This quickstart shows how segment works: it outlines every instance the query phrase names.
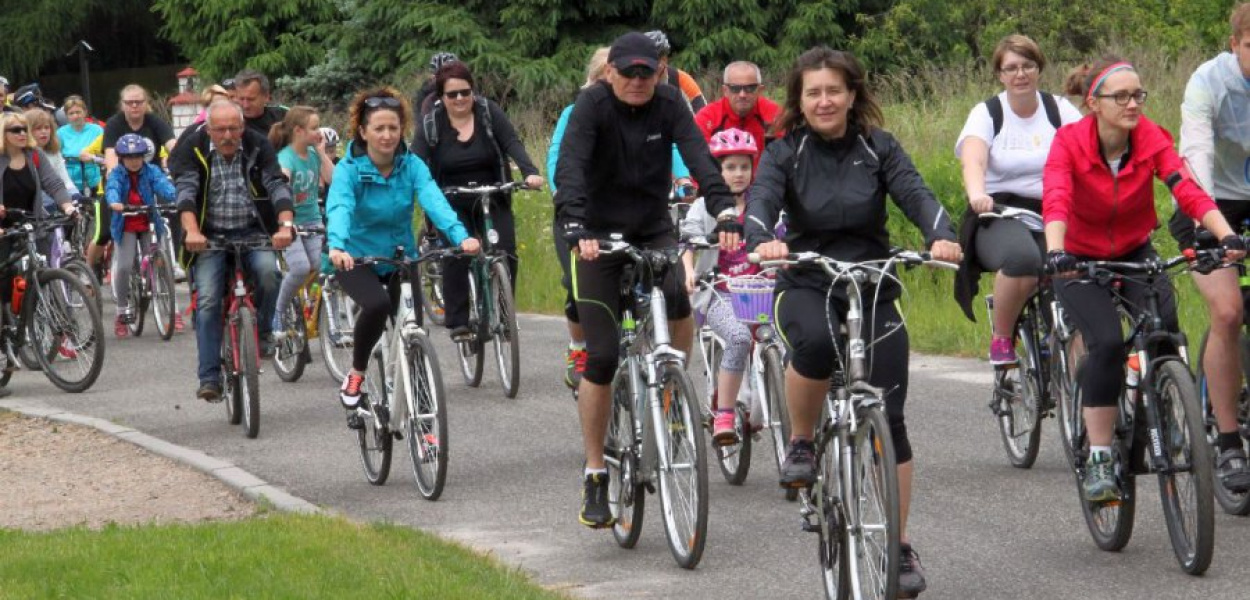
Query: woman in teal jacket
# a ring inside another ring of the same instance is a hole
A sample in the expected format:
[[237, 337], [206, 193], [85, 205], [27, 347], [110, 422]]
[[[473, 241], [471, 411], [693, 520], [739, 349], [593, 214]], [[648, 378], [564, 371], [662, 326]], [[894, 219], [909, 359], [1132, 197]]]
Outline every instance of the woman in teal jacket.
[[413, 226], [415, 202], [419, 202], [425, 214], [444, 235], [468, 254], [475, 254], [480, 246], [477, 239], [471, 238], [434, 181], [426, 164], [409, 151], [402, 139], [403, 132], [411, 129], [412, 111], [406, 99], [393, 88], [383, 87], [359, 93], [350, 105], [349, 123], [354, 133], [343, 158], [336, 166], [327, 201], [327, 234], [330, 260], [339, 271], [337, 278], [341, 287], [361, 309], [355, 325], [352, 369], [344, 379], [340, 394], [344, 407], [349, 410], [349, 427], [360, 428], [362, 424], [355, 412], [371, 351], [383, 332], [387, 317], [393, 313], [399, 291], [391, 270], [383, 267], [355, 266], [354, 257], [389, 257], [401, 246], [410, 258], [418, 255]]

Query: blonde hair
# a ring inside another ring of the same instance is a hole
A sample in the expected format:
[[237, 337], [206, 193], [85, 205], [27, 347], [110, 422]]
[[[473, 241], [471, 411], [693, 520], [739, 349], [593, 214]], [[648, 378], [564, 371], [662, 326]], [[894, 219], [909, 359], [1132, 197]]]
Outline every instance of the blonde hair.
[[[119, 94], [118, 107], [119, 111], [124, 110], [125, 105], [124, 100], [124, 96], [128, 93], [138, 92], [142, 93], [145, 103], [149, 102], [150, 97], [147, 91], [143, 86], [136, 84], [129, 84], [122, 89]], [[148, 111], [151, 111], [150, 103], [148, 106]]]
[[4, 134], [8, 131], [3, 131], [15, 125], [20, 125], [28, 128], [27, 143], [27, 148], [34, 148], [36, 144], [33, 136], [29, 134], [29, 124], [23, 114], [10, 112], [0, 112], [0, 154], [7, 154], [9, 150], [7, 142], [7, 138]]
[[230, 99], [230, 94], [225, 88], [218, 84], [214, 84], [206, 88], [201, 92], [199, 100], [201, 106], [206, 108], [214, 102], [215, 97], [219, 96], [226, 100]]
[[82, 108], [85, 114], [90, 112], [83, 98], [77, 95], [66, 96], [63, 106], [63, 110], [67, 113], [74, 108]]
[[48, 143], [42, 149], [49, 153], [60, 154], [60, 142], [56, 133], [57, 127], [54, 117], [46, 111], [41, 109], [28, 109], [24, 114], [30, 130], [28, 134], [29, 139], [36, 147], [38, 143], [34, 134], [33, 129], [43, 127], [49, 128], [50, 134]]
[[604, 77], [610, 48], [606, 46], [598, 48], [592, 55], [588, 64], [586, 75], [586, 80], [582, 88], [588, 88], [594, 85]]

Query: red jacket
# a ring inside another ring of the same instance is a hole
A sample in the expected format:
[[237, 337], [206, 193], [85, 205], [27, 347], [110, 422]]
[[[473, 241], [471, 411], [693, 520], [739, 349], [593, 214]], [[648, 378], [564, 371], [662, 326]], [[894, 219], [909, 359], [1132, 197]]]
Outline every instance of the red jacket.
[[710, 142], [712, 135], [725, 129], [736, 128], [751, 134], [755, 140], [759, 153], [756, 157], [754, 166], [758, 167], [759, 157], [763, 155], [764, 145], [774, 137], [769, 132], [780, 114], [780, 108], [776, 103], [762, 96], [758, 100], [754, 109], [744, 117], [739, 117], [732, 109], [727, 98], [723, 97], [716, 102], [707, 105], [695, 115], [696, 122], [706, 140]]
[[1130, 134], [1129, 158], [1116, 178], [1100, 154], [1096, 117], [1088, 115], [1079, 121], [1062, 127], [1055, 135], [1043, 173], [1043, 208], [1044, 222], [1066, 222], [1065, 249], [1070, 253], [1096, 259], [1113, 259], [1137, 248], [1146, 242], [1158, 223], [1155, 209], [1153, 179], [1157, 177], [1168, 185], [1183, 211], [1196, 220], [1217, 207], [1211, 198], [1191, 179], [1182, 176], [1182, 161], [1173, 146], [1173, 139], [1166, 130], [1143, 116]]

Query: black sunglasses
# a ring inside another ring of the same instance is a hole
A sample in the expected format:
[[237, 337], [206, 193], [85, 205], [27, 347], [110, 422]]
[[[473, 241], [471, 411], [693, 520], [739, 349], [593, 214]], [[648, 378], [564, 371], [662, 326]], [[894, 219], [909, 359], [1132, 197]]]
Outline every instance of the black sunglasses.
[[464, 98], [471, 96], [473, 92], [471, 88], [467, 88], [465, 89], [449, 91], [444, 92], [444, 96], [449, 99]]
[[4, 130], [9, 133], [16, 134], [26, 134], [28, 131], [27, 127], [21, 126], [16, 127], [11, 127]]
[[624, 77], [630, 79], [644, 79], [652, 77], [655, 73], [655, 71], [643, 65], [634, 65], [618, 71]]
[[759, 88], [761, 84], [724, 84], [730, 93], [735, 95], [741, 93], [754, 94]]
[[390, 108], [399, 108], [401, 105], [400, 99], [393, 97], [382, 97], [376, 96], [365, 99], [364, 103], [367, 108], [379, 108], [383, 107]]

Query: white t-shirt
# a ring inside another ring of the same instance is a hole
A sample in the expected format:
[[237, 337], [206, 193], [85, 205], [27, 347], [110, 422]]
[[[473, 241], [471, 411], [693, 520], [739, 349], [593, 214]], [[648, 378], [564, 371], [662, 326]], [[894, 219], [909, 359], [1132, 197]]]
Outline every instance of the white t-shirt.
[[[1056, 131], [1048, 119], [1038, 92], [1038, 109], [1030, 118], [1022, 118], [1011, 111], [1005, 91], [998, 96], [1003, 108], [1003, 125], [998, 135], [994, 136], [993, 121], [984, 102], [978, 104], [972, 109], [955, 145], [956, 157], [960, 154], [964, 140], [969, 137], [977, 137], [990, 145], [986, 177], [986, 194], [1005, 192], [1039, 200], [1042, 196], [1042, 172]], [[1055, 97], [1063, 125], [1080, 120], [1083, 116], [1069, 101], [1061, 97]]]

